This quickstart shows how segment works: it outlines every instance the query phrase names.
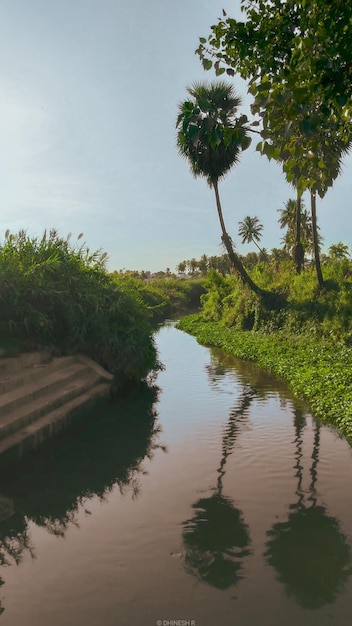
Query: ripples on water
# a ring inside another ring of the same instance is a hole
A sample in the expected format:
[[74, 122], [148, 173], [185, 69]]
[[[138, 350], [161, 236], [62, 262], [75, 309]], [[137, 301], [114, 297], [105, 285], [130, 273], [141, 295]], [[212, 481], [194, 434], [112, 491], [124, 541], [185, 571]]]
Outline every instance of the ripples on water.
[[218, 350], [202, 347], [191, 337], [166, 324], [157, 335], [160, 357], [166, 368], [159, 375], [156, 388], [142, 387], [138, 395], [99, 412], [82, 431], [67, 435], [58, 447], [44, 454], [16, 478], [0, 477], [0, 572], [1, 626], [98, 626], [142, 626], [182, 619], [196, 622], [193, 626], [214, 626], [345, 625], [352, 624], [352, 508], [351, 485], [352, 449], [330, 429], [314, 421], [303, 403], [293, 400], [286, 386], [252, 365], [238, 360]]

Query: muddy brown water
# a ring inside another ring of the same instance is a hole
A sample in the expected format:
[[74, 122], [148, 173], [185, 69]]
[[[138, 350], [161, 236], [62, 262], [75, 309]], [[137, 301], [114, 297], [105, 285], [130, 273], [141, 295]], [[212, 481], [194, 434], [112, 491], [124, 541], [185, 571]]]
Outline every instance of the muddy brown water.
[[164, 371], [159, 374], [154, 388], [143, 387], [134, 397], [100, 411], [86, 427], [66, 439], [16, 477], [1, 477], [0, 490], [5, 520], [0, 518], [0, 626], [292, 626], [345, 626], [352, 624], [352, 450], [334, 431], [314, 420], [303, 403], [293, 399], [286, 385], [264, 373], [254, 365], [240, 361], [223, 352], [198, 345], [195, 339], [176, 329], [171, 321], [160, 328], [156, 338]]

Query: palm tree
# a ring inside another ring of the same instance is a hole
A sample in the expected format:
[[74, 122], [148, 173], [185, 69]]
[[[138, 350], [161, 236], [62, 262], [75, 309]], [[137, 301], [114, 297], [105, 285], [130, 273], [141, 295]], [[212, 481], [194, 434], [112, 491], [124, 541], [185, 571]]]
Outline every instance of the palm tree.
[[203, 254], [198, 262], [198, 267], [202, 275], [206, 275], [208, 271], [209, 267], [209, 263], [208, 258], [206, 254]]
[[257, 242], [260, 241], [262, 234], [263, 226], [260, 222], [258, 217], [254, 217], [246, 216], [243, 220], [239, 222], [239, 228], [238, 233], [242, 238], [242, 243], [249, 243], [253, 242], [264, 257], [266, 256], [262, 249], [259, 246]]
[[198, 262], [194, 257], [188, 261], [188, 263], [189, 271], [193, 277], [197, 269], [198, 265]]
[[[284, 208], [278, 210], [280, 214], [279, 223], [281, 228], [286, 228], [287, 230], [282, 240], [284, 245], [284, 249], [292, 255], [295, 262], [298, 274], [301, 270], [304, 262], [304, 253], [314, 254], [314, 250], [312, 236], [312, 223], [311, 218], [300, 197], [298, 195], [297, 200], [290, 199], [285, 203]], [[318, 248], [320, 249], [322, 241], [322, 237], [317, 233]]]
[[186, 89], [191, 99], [179, 103], [179, 113], [176, 125], [178, 129], [177, 138], [177, 144], [180, 155], [189, 161], [191, 171], [195, 177], [201, 176], [205, 178], [210, 187], [214, 189], [218, 214], [222, 233], [222, 240], [232, 265], [243, 281], [256, 293], [261, 292], [247, 273], [239, 257], [234, 251], [232, 241], [226, 230], [223, 216], [218, 187], [219, 180], [225, 177], [232, 167], [238, 163], [240, 152], [248, 148], [251, 142], [248, 132], [247, 116], [235, 117], [242, 100], [236, 94], [232, 85], [220, 81], [213, 83], [196, 83]]
[[184, 260], [184, 261], [179, 262], [176, 268], [177, 272], [180, 274], [184, 274], [186, 270], [187, 265], [187, 261]]
[[349, 246], [343, 243], [344, 242], [340, 242], [336, 244], [332, 244], [329, 248], [328, 253], [331, 258], [335, 260], [340, 260], [348, 258], [350, 256], [349, 251]]

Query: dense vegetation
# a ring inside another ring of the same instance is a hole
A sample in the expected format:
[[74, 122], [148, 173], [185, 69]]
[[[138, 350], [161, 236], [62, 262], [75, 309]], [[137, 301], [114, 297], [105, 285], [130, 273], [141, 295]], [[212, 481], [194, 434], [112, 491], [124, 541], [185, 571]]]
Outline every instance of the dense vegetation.
[[[347, 437], [352, 438], [352, 395], [350, 390], [352, 374], [352, 266], [347, 245], [342, 242], [332, 245], [325, 257], [321, 254], [322, 240], [317, 221], [316, 196], [323, 198], [341, 172], [342, 159], [352, 148], [352, 103], [350, 51], [347, 42], [352, 33], [352, 4], [344, 2], [325, 3], [318, 0], [300, 0], [293, 2], [258, 0], [240, 0], [244, 20], [228, 17], [225, 10], [207, 37], [201, 37], [196, 51], [205, 70], [213, 69], [216, 75], [239, 76], [247, 82], [252, 120], [238, 113], [239, 99], [235, 101], [231, 84], [220, 82], [199, 84], [187, 89], [188, 98], [179, 105], [177, 146], [182, 157], [186, 157], [195, 176], [203, 175], [214, 189], [224, 245], [235, 275], [228, 275], [221, 269], [208, 269], [207, 293], [202, 297], [203, 310], [201, 315], [181, 322], [180, 327], [195, 334], [201, 342], [222, 347], [245, 359], [252, 359], [288, 380], [297, 394], [308, 399], [315, 414], [330, 419]], [[295, 190], [295, 200], [289, 200], [280, 212], [279, 226], [287, 229], [282, 248], [269, 252], [259, 246], [263, 227], [257, 217], [246, 216], [239, 224], [238, 233], [244, 243], [254, 243], [260, 251], [241, 258], [234, 250], [233, 241], [226, 231], [217, 186], [218, 181], [238, 162], [239, 151], [248, 148], [248, 132], [259, 134], [256, 150], [279, 163], [287, 180]], [[303, 197], [306, 192], [310, 198], [310, 215], [305, 208]], [[224, 97], [214, 98], [220, 89]]]
[[179, 324], [180, 328], [195, 335], [201, 343], [218, 346], [242, 358], [256, 361], [261, 366], [288, 381], [295, 393], [300, 397], [307, 399], [315, 415], [332, 423], [352, 441], [352, 262], [347, 259], [327, 258], [323, 265], [326, 278], [324, 291], [317, 290], [314, 268], [306, 268], [302, 274], [297, 274], [293, 261], [272, 262], [259, 262], [251, 272], [260, 285], [285, 292], [288, 306], [275, 312], [266, 310], [259, 299], [234, 276], [224, 276], [213, 270], [208, 273], [207, 292], [202, 298], [203, 308], [201, 314], [182, 319]]
[[13, 355], [20, 351], [50, 348], [54, 354], [85, 353], [116, 375], [117, 382], [121, 385], [146, 376], [152, 370], [159, 367], [153, 339], [153, 330], [156, 324], [166, 318], [182, 312], [196, 310], [200, 304], [200, 295], [205, 292], [204, 280], [199, 279], [189, 280], [163, 279], [147, 280], [125, 273], [108, 274], [105, 266], [107, 255], [99, 251], [92, 252], [77, 240], [76, 244], [72, 244], [69, 237], [62, 239], [54, 229], [39, 238], [31, 238], [23, 230], [14, 235], [7, 232], [4, 243], [0, 247], [0, 346], [2, 354]]
[[[177, 144], [181, 156], [187, 159], [194, 176], [203, 176], [214, 190], [222, 234], [222, 240], [234, 269], [248, 287], [272, 308], [278, 305], [277, 299], [266, 293], [252, 280], [235, 251], [226, 229], [217, 184], [238, 161], [240, 152], [248, 148], [251, 140], [248, 134], [254, 132], [261, 136], [255, 148], [269, 159], [275, 159], [281, 166], [287, 181], [294, 187], [296, 194], [294, 250], [297, 273], [303, 269], [304, 244], [302, 198], [305, 192], [309, 193], [311, 212], [311, 238], [318, 289], [324, 289], [324, 279], [321, 267], [316, 199], [318, 194], [322, 199], [341, 172], [342, 159], [352, 148], [352, 103], [350, 51], [347, 42], [352, 33], [352, 5], [338, 0], [331, 4], [315, 0], [300, 0], [296, 2], [283, 2], [279, 0], [240, 0], [244, 20], [228, 17], [225, 11], [208, 37], [201, 37], [197, 52], [205, 70], [214, 69], [216, 76], [237, 74], [246, 81], [251, 103], [252, 121], [237, 111], [241, 101], [234, 92], [232, 85], [222, 81], [199, 84], [187, 88], [188, 99], [180, 103], [176, 125], [178, 129]], [[257, 226], [248, 215], [244, 227]], [[246, 233], [241, 232], [242, 241], [246, 240]]]
[[189, 276], [189, 277], [178, 278], [174, 275], [145, 279], [142, 275], [137, 272], [115, 272], [110, 276], [120, 284], [128, 285], [129, 289], [135, 290], [138, 295], [147, 307], [153, 324], [154, 325], [168, 318], [170, 318], [194, 311], [199, 309], [200, 305], [200, 296], [206, 292], [205, 283], [205, 279], [198, 275]]
[[114, 373], [121, 384], [144, 376], [158, 365], [152, 334], [152, 327], [148, 308], [139, 293], [128, 282], [110, 278], [105, 269], [106, 255], [99, 251], [91, 253], [85, 245], [71, 244], [69, 238], [62, 238], [53, 230], [39, 238], [30, 238], [23, 230], [15, 235], [7, 233], [4, 243], [0, 247], [0, 345], [5, 353], [10, 354], [20, 350], [34, 350], [44, 346], [49, 347], [57, 354], [83, 352]]

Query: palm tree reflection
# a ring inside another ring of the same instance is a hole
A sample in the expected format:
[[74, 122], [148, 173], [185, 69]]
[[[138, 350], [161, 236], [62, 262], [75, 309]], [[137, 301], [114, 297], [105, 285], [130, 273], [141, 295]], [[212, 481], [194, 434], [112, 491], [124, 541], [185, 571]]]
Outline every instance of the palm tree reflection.
[[297, 411], [295, 417], [296, 468], [297, 486], [296, 492], [297, 501], [289, 507], [291, 511], [287, 521], [277, 523], [267, 532], [268, 538], [264, 555], [268, 563], [276, 569], [279, 580], [285, 585], [286, 593], [304, 608], [317, 609], [326, 604], [334, 602], [338, 594], [343, 588], [352, 571], [352, 553], [347, 538], [341, 530], [337, 519], [328, 515], [324, 506], [318, 505], [316, 487], [320, 437], [320, 425], [316, 422], [309, 487], [307, 491], [303, 491], [302, 436], [304, 420]]
[[[352, 552], [346, 536], [341, 530], [338, 520], [329, 514], [324, 506], [318, 502], [317, 482], [320, 440], [320, 425], [316, 422], [314, 426], [314, 437], [308, 488], [304, 489], [303, 436], [306, 425], [306, 415], [299, 402], [294, 401], [295, 453], [294, 469], [296, 481], [295, 501], [290, 506], [287, 521], [276, 523], [267, 533], [265, 555], [266, 562], [275, 568], [278, 578], [284, 585], [288, 596], [301, 606], [308, 609], [317, 609], [326, 604], [334, 602], [352, 572]], [[238, 361], [218, 350], [212, 350], [213, 363], [207, 368], [211, 385], [221, 391], [223, 375], [236, 364], [236, 371], [242, 383], [242, 391], [238, 405], [231, 413], [224, 434], [222, 444], [222, 456], [218, 472], [217, 486], [212, 497], [199, 499], [193, 506], [195, 513], [191, 519], [184, 523], [183, 540], [186, 551], [185, 566], [188, 571], [205, 582], [220, 589], [225, 589], [241, 580], [243, 559], [250, 553], [250, 539], [248, 526], [244, 522], [242, 512], [236, 508], [231, 500], [223, 495], [223, 481], [227, 459], [233, 451], [237, 437], [247, 426], [248, 409], [254, 399], [265, 399], [272, 391], [279, 392], [283, 404], [287, 398], [287, 389], [285, 385], [273, 384], [273, 379], [253, 365]]]
[[244, 522], [242, 511], [235, 507], [231, 499], [223, 495], [223, 478], [225, 474], [225, 464], [234, 447], [238, 435], [246, 423], [248, 410], [256, 394], [252, 388], [245, 386], [239, 400], [238, 405], [231, 413], [222, 439], [222, 457], [218, 471], [217, 485], [210, 497], [200, 499], [191, 507], [196, 511], [192, 518], [183, 523], [183, 539], [185, 550], [185, 568], [187, 572], [192, 574], [201, 580], [219, 589], [226, 589], [238, 582], [243, 577], [241, 573], [243, 558], [250, 554], [250, 539], [248, 526]]

